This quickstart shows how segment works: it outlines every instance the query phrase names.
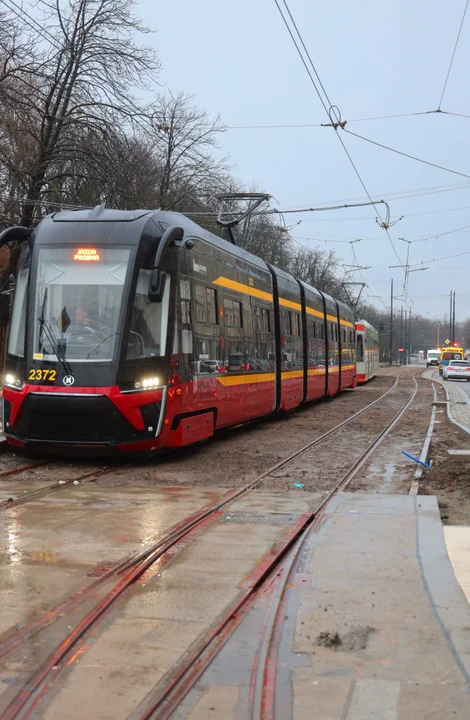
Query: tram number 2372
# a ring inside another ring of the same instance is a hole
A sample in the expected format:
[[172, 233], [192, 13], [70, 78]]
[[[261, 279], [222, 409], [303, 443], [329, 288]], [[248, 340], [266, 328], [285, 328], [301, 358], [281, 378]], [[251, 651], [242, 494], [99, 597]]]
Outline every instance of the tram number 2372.
[[28, 380], [31, 381], [54, 382], [56, 379], [57, 371], [54, 369], [47, 369], [43, 368], [39, 369], [30, 368], [29, 373]]

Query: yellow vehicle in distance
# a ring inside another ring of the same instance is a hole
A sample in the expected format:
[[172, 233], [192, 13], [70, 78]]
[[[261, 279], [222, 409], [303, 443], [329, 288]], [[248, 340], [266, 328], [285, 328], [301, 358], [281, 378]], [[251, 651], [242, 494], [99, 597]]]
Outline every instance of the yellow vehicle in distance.
[[449, 347], [442, 348], [439, 363], [439, 374], [442, 375], [444, 367], [448, 365], [451, 360], [465, 360], [465, 352], [464, 348], [457, 347], [451, 346], [447, 346]]

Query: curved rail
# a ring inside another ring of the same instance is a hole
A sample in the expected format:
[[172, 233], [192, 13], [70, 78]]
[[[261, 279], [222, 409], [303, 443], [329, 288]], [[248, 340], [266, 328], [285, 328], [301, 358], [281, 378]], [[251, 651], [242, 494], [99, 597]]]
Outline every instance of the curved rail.
[[399, 421], [414, 399], [418, 390], [418, 385], [413, 375], [415, 387], [412, 394], [392, 420], [376, 437], [359, 458], [318, 505], [287, 545], [274, 557], [259, 581], [246, 591], [243, 597], [237, 600], [203, 644], [194, 648], [178, 671], [170, 675], [165, 684], [165, 677], [147, 696], [136, 713], [132, 715], [132, 720], [166, 720], [170, 718], [188, 693], [242, 621], [268, 580], [278, 580], [273, 595], [273, 603], [263, 632], [262, 645], [257, 652], [256, 677], [250, 694], [252, 702], [252, 718], [258, 720], [273, 720], [276, 664], [284, 609], [285, 594], [313, 525], [319, 513], [336, 493], [346, 488], [366, 462], [373, 452]]
[[[282, 630], [281, 620], [283, 616], [286, 593], [298, 566], [302, 550], [311, 532], [310, 525], [299, 538], [297, 543], [292, 552], [283, 564], [281, 579], [274, 595], [274, 611], [270, 612], [261, 647], [258, 657], [262, 657], [262, 662], [257, 662], [256, 675], [251, 712], [252, 720], [272, 720], [275, 716], [275, 705], [276, 669], [278, 653]], [[413, 401], [418, 391], [418, 384], [414, 375], [413, 378], [415, 386], [412, 395], [382, 432], [378, 434], [361, 456], [343, 476], [329, 493], [319, 504], [314, 512], [315, 516], [324, 508], [336, 493], [343, 490], [348, 486], [376, 449], [399, 421]]]
[[[397, 387], [399, 376], [394, 384], [378, 398], [343, 421], [269, 468], [248, 484], [228, 492], [216, 503], [203, 508], [172, 529], [163, 537], [149, 547], [116, 565], [93, 583], [26, 627], [9, 636], [0, 646], [0, 658], [19, 648], [32, 634], [36, 634], [74, 608], [86, 598], [90, 597], [101, 586], [114, 575], [121, 575], [120, 579], [67, 635], [56, 649], [40, 666], [0, 716], [0, 720], [10, 720], [29, 717], [41, 699], [49, 684], [61, 670], [60, 664], [72, 649], [77, 653], [77, 645], [88, 631], [135, 583], [157, 560], [171, 559], [173, 547], [195, 531], [202, 530], [210, 519], [215, 519], [224, 508], [255, 489], [266, 477], [339, 430], [388, 396]], [[298, 532], [293, 539], [289, 539], [257, 582], [232, 612], [233, 616], [243, 610], [249, 600], [272, 572], [273, 568], [298, 539]], [[313, 514], [299, 532], [303, 531], [314, 519]], [[228, 626], [231, 617], [223, 624]], [[213, 639], [220, 634], [219, 629]], [[145, 713], [142, 718], [151, 716]]]

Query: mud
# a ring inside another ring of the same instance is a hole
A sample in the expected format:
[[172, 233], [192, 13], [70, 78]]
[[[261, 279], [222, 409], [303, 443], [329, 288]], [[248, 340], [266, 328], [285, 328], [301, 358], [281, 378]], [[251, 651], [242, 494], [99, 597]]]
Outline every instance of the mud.
[[432, 388], [426, 380], [417, 377], [419, 389], [415, 399], [405, 414], [373, 454], [371, 460], [361, 470], [359, 476], [348, 486], [348, 492], [360, 491], [364, 492], [395, 493], [399, 494], [408, 493], [417, 465], [403, 454], [402, 449], [419, 458], [429, 425], [431, 414], [431, 405], [433, 397]]
[[[470, 436], [456, 425], [448, 420], [445, 407], [437, 407], [436, 416], [429, 456], [433, 463], [432, 467], [424, 471], [420, 480], [419, 494], [435, 495], [438, 501], [443, 524], [456, 525], [465, 525], [470, 524], [470, 464], [448, 459], [447, 450], [456, 448], [465, 449], [470, 449]], [[442, 386], [436, 384], [437, 394], [437, 399], [441, 401], [446, 399], [445, 392]]]
[[[393, 419], [410, 396], [414, 388], [411, 369], [407, 369], [396, 390], [383, 401], [356, 419], [347, 427], [323, 441], [268, 477], [263, 483], [263, 488], [280, 492], [296, 489], [300, 482], [303, 491], [327, 493], [341, 479], [377, 436]], [[390, 434], [375, 451], [369, 464], [360, 470], [358, 477], [348, 487], [348, 491], [408, 493], [416, 465], [402, 455], [401, 448], [419, 454], [428, 428], [430, 415], [431, 389], [425, 380], [419, 380], [419, 390], [410, 408]]]
[[332, 648], [339, 651], [348, 652], [354, 652], [365, 649], [367, 646], [369, 637], [376, 629], [368, 625], [364, 627], [357, 627], [342, 636], [335, 632], [324, 631], [320, 633], [316, 639], [317, 646]]
[[320, 633], [316, 640], [316, 644], [319, 646], [331, 648], [335, 647], [335, 648], [341, 644], [341, 640], [337, 632], [333, 633], [326, 631]]
[[[112, 472], [93, 481], [104, 487], [126, 486], [147, 487], [164, 485], [236, 487], [249, 481], [370, 403], [390, 388], [397, 374], [402, 375], [398, 388], [383, 401], [345, 428], [267, 478], [262, 487], [275, 492], [327, 492], [360, 456], [370, 442], [391, 420], [413, 389], [412, 375], [418, 371], [415, 367], [401, 368], [381, 368], [380, 375], [369, 383], [354, 390], [345, 391], [336, 397], [313, 403], [288, 413], [280, 414], [219, 432], [209, 440], [195, 445], [160, 453], [149, 461], [76, 459], [68, 461], [53, 460], [46, 465], [4, 478], [18, 483], [21, 492], [21, 481], [55, 482], [72, 479], [106, 466], [112, 467]], [[408, 492], [413, 468], [401, 455], [400, 448], [418, 452], [425, 437], [430, 411], [430, 384], [420, 379], [420, 389], [417, 399], [404, 418], [374, 455], [370, 465], [361, 471], [361, 480], [349, 489], [383, 492]], [[17, 453], [0, 457], [0, 471], [32, 462], [30, 458]]]
[[[57, 461], [30, 471], [26, 471], [19, 476], [6, 476], [10, 481], [17, 479], [56, 482], [73, 478], [106, 465], [113, 467], [113, 472], [100, 478], [97, 483], [104, 486], [122, 486], [129, 485], [142, 486], [175, 485], [233, 487], [248, 481], [327, 430], [353, 414], [383, 394], [393, 383], [393, 376], [377, 377], [365, 386], [351, 391], [345, 391], [333, 398], [313, 403], [288, 413], [277, 415], [218, 432], [212, 439], [199, 444], [161, 453], [150, 461], [144, 462], [117, 460], [90, 461], [86, 459], [67, 462]], [[0, 457], [0, 471], [28, 463], [33, 461], [18, 454]], [[293, 490], [294, 480], [286, 486]]]

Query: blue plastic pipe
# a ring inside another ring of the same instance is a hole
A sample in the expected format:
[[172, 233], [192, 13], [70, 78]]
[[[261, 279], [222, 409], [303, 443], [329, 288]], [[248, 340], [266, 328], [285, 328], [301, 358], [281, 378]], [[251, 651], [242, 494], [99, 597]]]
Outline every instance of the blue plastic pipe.
[[406, 456], [422, 466], [426, 468], [430, 468], [433, 464], [428, 464], [422, 461], [414, 456], [403, 450], [400, 452]]

